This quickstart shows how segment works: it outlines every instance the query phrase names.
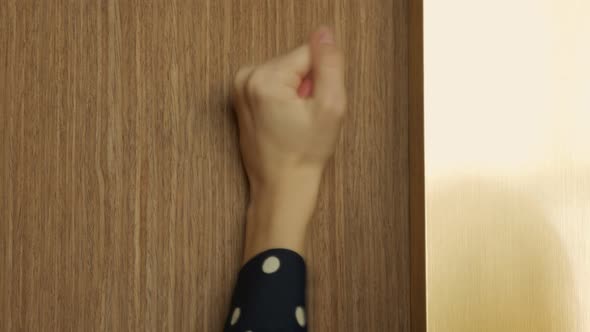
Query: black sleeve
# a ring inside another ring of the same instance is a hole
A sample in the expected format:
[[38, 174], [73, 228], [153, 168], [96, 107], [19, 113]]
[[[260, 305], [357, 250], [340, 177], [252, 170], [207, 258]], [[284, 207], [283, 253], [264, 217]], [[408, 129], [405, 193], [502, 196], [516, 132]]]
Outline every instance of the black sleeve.
[[225, 332], [271, 332], [279, 331], [284, 332], [307, 331], [306, 324], [305, 301], [306, 269], [304, 260], [300, 255], [293, 251], [285, 249], [270, 249], [255, 256], [242, 267], [233, 293], [231, 305], [224, 329]]

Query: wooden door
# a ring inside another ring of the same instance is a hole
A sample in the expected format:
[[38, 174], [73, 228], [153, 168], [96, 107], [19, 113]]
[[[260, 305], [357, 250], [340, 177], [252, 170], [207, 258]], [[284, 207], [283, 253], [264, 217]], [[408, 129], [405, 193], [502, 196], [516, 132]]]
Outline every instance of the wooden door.
[[241, 65], [261, 62], [303, 43], [311, 30], [321, 23], [333, 26], [347, 56], [347, 84], [350, 110], [335, 159], [326, 174], [309, 245], [309, 318], [311, 331], [424, 331], [423, 239], [420, 2], [412, 0], [281, 1], [225, 0], [36, 1], [4, 0], [0, 2], [0, 325], [2, 331], [221, 331], [240, 261], [248, 185], [240, 164], [235, 121], [228, 97], [233, 75]]

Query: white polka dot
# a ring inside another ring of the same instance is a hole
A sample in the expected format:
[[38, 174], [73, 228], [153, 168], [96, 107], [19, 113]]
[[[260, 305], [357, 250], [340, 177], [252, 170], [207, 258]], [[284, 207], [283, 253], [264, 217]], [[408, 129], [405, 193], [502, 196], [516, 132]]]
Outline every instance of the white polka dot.
[[236, 324], [240, 316], [241, 311], [240, 308], [235, 308], [232, 314], [231, 323], [232, 326]]
[[304, 327], [306, 323], [305, 311], [304, 310], [301, 306], [298, 306], [295, 311], [295, 316], [298, 323], [301, 327]]
[[270, 274], [275, 272], [279, 269], [280, 265], [280, 262], [278, 258], [274, 256], [269, 256], [264, 262], [262, 266], [262, 269], [265, 273]]

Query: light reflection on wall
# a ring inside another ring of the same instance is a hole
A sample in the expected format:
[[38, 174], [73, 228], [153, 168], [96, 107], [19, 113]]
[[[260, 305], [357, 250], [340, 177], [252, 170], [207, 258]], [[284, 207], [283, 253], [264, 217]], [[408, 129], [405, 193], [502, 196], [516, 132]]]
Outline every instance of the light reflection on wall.
[[427, 266], [428, 322], [430, 331], [590, 331], [590, 185], [590, 39], [590, 2], [579, 0], [508, 0], [486, 1], [451, 0], [445, 1], [425, 0], [425, 134], [427, 210]]

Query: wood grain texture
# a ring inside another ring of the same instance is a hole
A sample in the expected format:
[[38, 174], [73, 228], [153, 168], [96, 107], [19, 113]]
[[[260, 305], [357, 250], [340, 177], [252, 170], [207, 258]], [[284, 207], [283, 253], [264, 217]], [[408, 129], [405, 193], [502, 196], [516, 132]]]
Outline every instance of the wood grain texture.
[[309, 243], [309, 319], [311, 331], [406, 331], [410, 330], [409, 161], [408, 0], [284, 1], [224, 0], [36, 1], [4, 0], [0, 6], [0, 331], [221, 331], [240, 262], [247, 185], [240, 163], [235, 123], [228, 96], [233, 75], [241, 65], [259, 63], [299, 45], [316, 25], [326, 23], [334, 27], [348, 57], [347, 80], [350, 110], [336, 156], [326, 175]]
[[427, 331], [426, 288], [426, 257], [425, 182], [424, 119], [424, 65], [423, 42], [423, 1], [409, 0], [409, 21], [408, 40], [409, 53], [408, 64], [409, 72], [408, 79], [409, 87], [408, 96], [409, 100], [408, 119], [409, 143], [408, 147], [409, 161], [409, 195], [410, 269], [410, 304], [411, 326], [412, 331], [417, 332]]

